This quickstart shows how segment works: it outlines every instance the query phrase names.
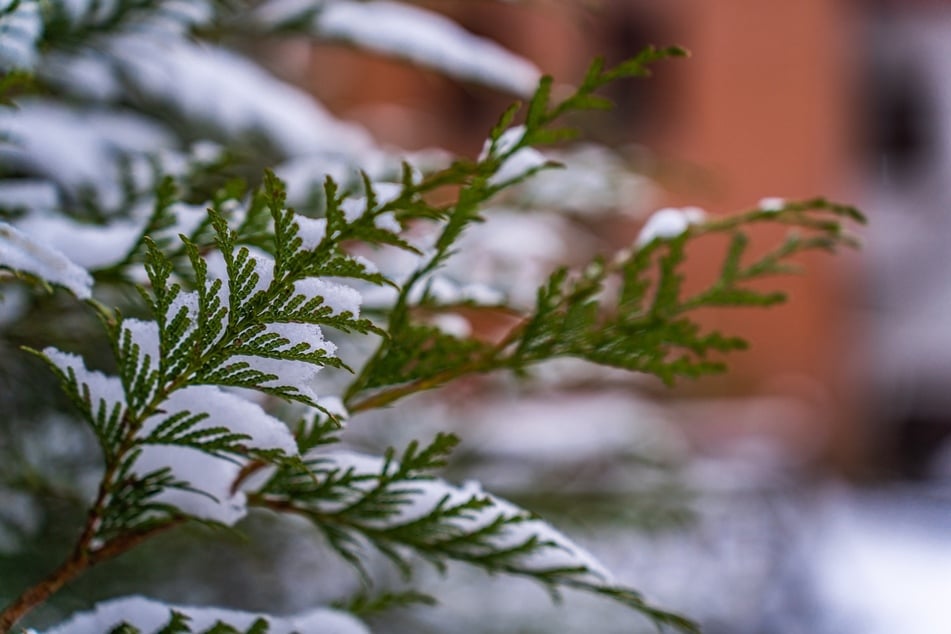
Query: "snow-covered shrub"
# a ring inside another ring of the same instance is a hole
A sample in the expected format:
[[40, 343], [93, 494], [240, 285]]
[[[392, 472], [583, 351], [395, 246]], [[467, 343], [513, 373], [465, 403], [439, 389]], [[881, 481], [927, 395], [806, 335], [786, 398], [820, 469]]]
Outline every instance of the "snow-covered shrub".
[[[691, 621], [652, 605], [578, 545], [535, 514], [484, 490], [476, 481], [456, 484], [437, 476], [459, 439], [442, 431], [376, 455], [343, 446], [341, 436], [367, 413], [468, 376], [503, 372], [523, 377], [553, 359], [577, 359], [615, 370], [652, 374], [668, 382], [724, 369], [720, 354], [743, 348], [743, 339], [703, 330], [690, 315], [706, 307], [772, 305], [785, 297], [748, 283], [789, 270], [796, 253], [853, 244], [840, 222], [861, 219], [853, 209], [819, 200], [772, 204], [726, 219], [706, 219], [694, 209], [661, 209], [628, 249], [569, 268], [556, 268], [547, 243], [520, 222], [542, 210], [578, 212], [609, 209], [642, 184], [600, 149], [582, 147], [544, 154], [539, 148], [570, 139], [563, 115], [610, 106], [596, 91], [608, 82], [644, 75], [651, 62], [683, 53], [678, 49], [650, 49], [612, 69], [596, 61], [576, 88], [553, 100], [551, 82], [526, 61], [424, 9], [382, 0], [215, 2], [171, 0], [0, 0], [0, 89], [7, 106], [0, 113], [0, 329], [3, 429], [0, 466], [0, 545], [5, 553], [29, 552], [23, 544], [45, 540], [37, 499], [87, 506], [65, 531], [72, 544], [45, 579], [36, 574], [51, 555], [27, 556], [0, 583], [8, 604], [0, 615], [0, 632], [9, 631], [63, 587], [106, 562], [190, 524], [228, 529], [259, 515], [299, 527], [301, 520], [361, 575], [366, 588], [355, 595], [344, 585], [335, 608], [314, 605], [297, 617], [269, 617], [258, 612], [166, 605], [135, 597], [111, 600], [49, 631], [249, 631], [363, 632], [367, 629], [352, 615], [430, 599], [411, 589], [373, 591], [382, 556], [409, 584], [422, 561], [443, 569], [452, 562], [536, 581], [552, 593], [577, 589], [627, 606], [663, 627], [694, 632]], [[248, 38], [306, 37], [353, 44], [526, 96], [529, 102], [503, 113], [478, 157], [447, 160], [439, 151], [400, 156], [379, 147], [358, 127], [336, 120], [305, 94], [275, 78], [236, 49]], [[681, 271], [689, 242], [712, 234], [729, 238], [719, 275], [701, 291], [684, 292]], [[798, 230], [771, 251], [745, 259], [747, 225], [776, 222]], [[480, 330], [479, 315], [505, 315], [507, 327], [497, 338]], [[71, 405], [58, 403], [34, 358], [43, 359]], [[535, 259], [516, 277], [505, 271], [535, 239]], [[551, 236], [565, 235], [557, 220], [547, 220]], [[62, 421], [78, 417], [91, 436]], [[486, 233], [496, 215], [505, 230]]]

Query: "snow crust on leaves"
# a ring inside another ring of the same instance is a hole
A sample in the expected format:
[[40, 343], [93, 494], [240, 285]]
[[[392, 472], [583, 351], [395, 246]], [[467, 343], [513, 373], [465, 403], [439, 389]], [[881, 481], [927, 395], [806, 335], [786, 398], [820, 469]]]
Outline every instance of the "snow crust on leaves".
[[301, 2], [294, 0], [290, 2], [270, 2], [258, 13], [263, 21], [274, 25], [298, 19], [309, 11], [313, 12], [308, 29], [319, 38], [343, 41], [396, 58], [400, 58], [460, 79], [478, 82], [523, 96], [531, 95], [541, 74], [535, 65], [492, 41], [468, 32], [446, 17], [421, 8], [384, 0], [366, 2], [336, 1]]
[[538, 288], [562, 260], [570, 243], [573, 248], [584, 249], [583, 236], [571, 235], [571, 227], [562, 217], [551, 214], [533, 214], [511, 209], [496, 208], [487, 212], [490, 221], [469, 227], [458, 243], [458, 253], [446, 264], [445, 273], [455, 279], [471, 284], [492, 285], [498, 288], [495, 294], [503, 296], [510, 305], [527, 308], [534, 304]]
[[226, 49], [182, 40], [130, 36], [114, 39], [109, 51], [134, 90], [148, 100], [170, 107], [186, 120], [207, 125], [232, 138], [257, 132], [262, 134], [289, 156], [328, 152], [339, 160], [356, 159], [375, 151], [370, 136], [358, 126], [335, 119], [306, 93], [278, 80], [248, 60]]
[[[126, 18], [127, 24], [121, 25], [130, 31], [153, 34], [159, 33], [165, 36], [183, 36], [188, 28], [207, 22], [213, 17], [214, 12], [211, 3], [206, 0], [158, 0], [146, 4], [147, 10], [132, 12]], [[75, 26], [87, 26], [100, 25], [114, 18], [118, 7], [116, 1], [104, 2], [96, 0], [60, 0], [56, 2], [57, 8], [63, 11], [71, 24]]]
[[119, 377], [107, 376], [101, 372], [87, 369], [84, 362], [83, 358], [78, 355], [64, 352], [52, 347], [47, 347], [42, 352], [49, 361], [67, 376], [73, 373], [82, 395], [84, 386], [88, 388], [90, 401], [94, 411], [98, 408], [100, 403], [104, 404], [106, 410], [111, 411], [116, 403], [124, 408], [126, 400], [125, 393]]
[[[191, 488], [167, 488], [153, 498], [154, 502], [172, 505], [184, 513], [200, 518], [232, 525], [247, 514], [244, 493], [231, 491], [241, 469], [241, 461], [233, 457], [227, 458], [184, 445], [193, 433], [217, 429], [248, 436], [240, 442], [247, 449], [276, 450], [286, 455], [297, 455], [296, 443], [285, 423], [267, 414], [259, 405], [210, 385], [194, 385], [172, 392], [162, 405], [162, 413], [147, 418], [136, 435], [144, 443], [140, 445], [141, 452], [133, 465], [133, 471], [141, 476], [168, 467], [174, 479]], [[99, 412], [110, 413], [117, 406], [124, 409], [126, 396], [120, 379], [87, 369], [81, 357], [49, 347], [42, 351], [49, 361], [67, 375], [74, 375], [80, 396], [88, 390], [91, 411], [94, 416]], [[158, 353], [158, 332], [156, 323], [129, 319], [123, 322], [123, 327], [141, 347], [141, 353], [150, 355], [155, 366]], [[169, 439], [165, 445], [144, 442], [165, 421], [175, 416], [183, 417], [186, 411], [200, 418], [189, 426], [187, 438]]]
[[69, 107], [40, 99], [21, 99], [16, 110], [0, 110], [0, 133], [11, 141], [0, 146], [0, 159], [8, 169], [12, 166], [26, 172], [41, 175], [74, 193], [91, 187], [103, 208], [112, 209], [122, 201], [120, 158], [144, 154], [154, 154], [161, 150], [174, 148], [177, 143], [167, 130], [144, 117], [105, 109]]
[[[509, 502], [483, 491], [479, 482], [470, 481], [459, 487], [438, 478], [427, 478], [401, 483], [401, 487], [410, 492], [405, 504], [394, 505], [392, 514], [384, 518], [369, 520], [370, 524], [380, 528], [394, 527], [411, 523], [446, 508], [463, 504], [475, 498], [489, 502], [484, 507], [469, 510], [448, 520], [461, 531], [472, 533], [490, 525], [500, 517], [520, 517], [521, 521], [506, 524], [502, 532], [492, 537], [492, 550], [503, 551], [516, 547], [535, 538], [541, 547], [517, 556], [519, 566], [526, 570], [541, 572], [565, 569], [578, 569], [575, 580], [585, 583], [610, 585], [614, 582], [611, 573], [589, 553], [548, 524]], [[377, 484], [372, 476], [384, 473], [385, 461], [380, 457], [349, 451], [336, 451], [332, 453], [316, 453], [307, 457], [320, 459], [320, 471], [337, 469], [341, 472], [352, 471], [355, 478], [350, 486], [366, 492]], [[391, 460], [385, 473], [395, 472], [399, 465]], [[333, 512], [333, 505], [328, 505], [327, 511]], [[347, 502], [336, 504], [343, 507]]]
[[44, 236], [44, 243], [60, 251], [77, 264], [89, 270], [103, 269], [120, 262], [135, 245], [142, 232], [142, 222], [115, 220], [106, 225], [95, 225], [80, 223], [63, 216], [48, 214], [35, 214], [18, 221], [17, 225], [28, 233]]
[[683, 208], [662, 208], [650, 216], [638, 236], [637, 245], [644, 245], [657, 238], [666, 239], [675, 238], [686, 232], [690, 225], [702, 222], [705, 217], [705, 212], [697, 207], [687, 207]]
[[333, 315], [340, 315], [344, 313], [349, 313], [354, 317], [358, 317], [360, 313], [360, 307], [362, 300], [361, 294], [355, 289], [347, 285], [320, 278], [311, 277], [296, 281], [294, 287], [297, 293], [310, 297], [323, 296], [323, 305], [328, 306]]
[[758, 201], [757, 206], [760, 209], [766, 211], [779, 211], [785, 206], [787, 202], [784, 198], [778, 197], [764, 197]]
[[163, 403], [163, 413], [154, 415], [145, 420], [137, 435], [145, 441], [133, 468], [134, 472], [143, 475], [168, 467], [174, 479], [190, 488], [165, 488], [152, 501], [172, 505], [188, 515], [229, 525], [233, 525], [247, 514], [245, 493], [232, 490], [242, 468], [242, 461], [231, 457], [227, 458], [181, 444], [163, 444], [147, 442], [150, 435], [156, 432], [164, 421], [187, 412], [204, 417], [189, 427], [188, 436], [207, 430], [226, 429], [230, 433], [245, 434], [248, 438], [240, 443], [250, 449], [277, 450], [287, 455], [297, 454], [294, 438], [282, 421], [269, 415], [259, 406], [236, 395], [225, 392], [216, 386], [196, 385], [173, 392]]
[[[261, 383], [262, 387], [272, 387], [291, 386], [297, 388], [299, 393], [314, 401], [319, 401], [318, 394], [312, 389], [312, 384], [321, 367], [311, 363], [303, 361], [247, 355], [235, 355], [229, 359], [229, 363], [244, 362], [254, 369], [277, 377]], [[323, 337], [322, 331], [318, 325], [298, 323], [273, 323], [266, 326], [264, 333], [275, 333], [289, 342], [280, 349], [285, 350], [304, 344], [304, 353], [321, 351], [332, 357], [336, 351], [336, 345]]]
[[11, 210], [49, 210], [59, 207], [60, 203], [59, 193], [54, 185], [48, 181], [41, 179], [17, 179], [6, 182], [0, 182], [0, 208]]
[[19, 69], [32, 69], [35, 65], [38, 58], [37, 43], [43, 29], [42, 19], [38, 2], [14, 2], [14, 0], [0, 0], [0, 69], [4, 70]]
[[196, 385], [183, 388], [172, 393], [162, 406], [164, 413], [146, 419], [140, 432], [140, 436], [147, 437], [163, 420], [182, 412], [207, 413], [207, 417], [190, 428], [196, 430], [226, 428], [231, 432], [247, 435], [248, 439], [241, 443], [250, 448], [268, 450], [275, 449], [289, 455], [297, 454], [296, 442], [286, 425], [280, 420], [268, 414], [258, 405], [236, 395], [225, 392], [216, 386], [206, 385]]
[[142, 475], [168, 468], [175, 479], [191, 486], [194, 490], [166, 487], [149, 501], [173, 506], [183, 513], [201, 519], [218, 522], [230, 526], [244, 518], [247, 513], [246, 497], [243, 492], [230, 490], [241, 472], [241, 465], [190, 447], [178, 445], [155, 445], [147, 444], [142, 446], [133, 468], [135, 473]]
[[[319, 325], [303, 323], [271, 323], [266, 326], [264, 333], [273, 333], [289, 341], [281, 350], [285, 350], [302, 344], [306, 345], [305, 352], [322, 351], [328, 355], [333, 355], [337, 348], [334, 343], [324, 338], [323, 333]], [[356, 310], [360, 310], [358, 304]]]
[[47, 282], [63, 286], [80, 299], [89, 299], [92, 295], [93, 279], [87, 271], [73, 262], [61, 252], [45, 243], [38, 242], [25, 233], [7, 223], [0, 221], [0, 266], [33, 275]]
[[311, 218], [300, 215], [295, 215], [295, 223], [298, 228], [298, 236], [302, 242], [302, 248], [306, 250], [312, 250], [322, 241], [326, 233], [327, 222], [325, 218]]
[[158, 324], [154, 321], [147, 321], [131, 318], [123, 319], [122, 326], [124, 331], [128, 331], [132, 342], [140, 347], [140, 356], [149, 356], [153, 368], [157, 368], [160, 357], [160, 337]]
[[113, 631], [117, 626], [124, 622], [136, 627], [145, 634], [154, 634], [168, 624], [173, 610], [188, 617], [189, 632], [203, 632], [212, 629], [219, 621], [241, 631], [247, 631], [259, 617], [266, 619], [270, 626], [268, 634], [314, 633], [329, 634], [369, 634], [369, 630], [358, 619], [347, 613], [326, 608], [319, 608], [294, 616], [279, 617], [263, 614], [212, 607], [201, 607], [166, 604], [139, 596], [129, 596], [110, 600], [97, 604], [94, 610], [78, 613], [64, 623], [47, 630], [45, 634], [82, 634]]
[[295, 388], [297, 393], [314, 401], [318, 401], [318, 394], [313, 390], [312, 383], [320, 370], [319, 366], [303, 361], [279, 359], [248, 355], [235, 355], [228, 360], [232, 362], [246, 362], [251, 369], [275, 376], [276, 378], [261, 382], [260, 387], [272, 387], [291, 386]]

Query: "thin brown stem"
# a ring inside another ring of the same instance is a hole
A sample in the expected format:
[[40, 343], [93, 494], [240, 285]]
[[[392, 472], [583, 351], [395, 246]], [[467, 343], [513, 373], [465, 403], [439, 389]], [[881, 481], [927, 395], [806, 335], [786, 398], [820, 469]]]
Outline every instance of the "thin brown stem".
[[480, 361], [460, 366], [443, 371], [428, 377], [422, 378], [388, 389], [384, 390], [357, 402], [347, 406], [348, 413], [352, 414], [386, 406], [406, 396], [419, 392], [435, 388], [440, 386], [464, 375], [483, 372], [492, 367], [491, 363]]
[[14, 625], [36, 607], [44, 602], [65, 585], [89, 568], [102, 562], [115, 557], [131, 549], [152, 536], [170, 529], [182, 523], [186, 518], [173, 518], [167, 522], [136, 533], [132, 533], [116, 539], [96, 550], [90, 551], [83, 545], [78, 545], [68, 559], [41, 581], [26, 590], [0, 613], [0, 634], [8, 634]]

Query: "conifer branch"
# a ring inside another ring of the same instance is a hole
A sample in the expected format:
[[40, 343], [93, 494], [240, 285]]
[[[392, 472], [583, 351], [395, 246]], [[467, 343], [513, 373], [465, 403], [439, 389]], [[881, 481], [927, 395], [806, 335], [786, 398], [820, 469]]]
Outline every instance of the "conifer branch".
[[[267, 170], [255, 192], [229, 181], [209, 195], [208, 213], [186, 229], [183, 207], [225, 177], [186, 167], [165, 176], [158, 155], [146, 156], [152, 185], [135, 183], [133, 158], [122, 156], [119, 212], [148, 200], [152, 210], [132, 226], [131, 244], [95, 274], [99, 283], [128, 284], [145, 272], [148, 283], [138, 288], [146, 320], [110, 312], [91, 298], [93, 279], [86, 270], [6, 222], [0, 222], [0, 267], [37, 284], [62, 286], [98, 310], [116, 367], [112, 376], [88, 368], [82, 357], [52, 348], [31, 352], [44, 359], [96, 437], [105, 465], [82, 530], [65, 562], [0, 612], [0, 634], [82, 572], [184, 522], [233, 526], [250, 507], [306, 517], [340, 556], [364, 573], [368, 553], [382, 554], [408, 578], [420, 559], [442, 569], [449, 560], [536, 580], [554, 596], [567, 587], [602, 595], [683, 632], [697, 631], [693, 622], [648, 604], [636, 591], [618, 585], [596, 560], [532, 513], [468, 485], [460, 487], [433, 477], [459, 440], [447, 433], [376, 458], [334, 449], [340, 406], [314, 390], [317, 371], [351, 370], [324, 330], [339, 335], [379, 337], [376, 348], [356, 371], [341, 400], [351, 414], [376, 409], [467, 375], [503, 370], [519, 373], [550, 359], [572, 357], [673, 380], [722, 370], [719, 354], [744, 347], [743, 339], [702, 330], [690, 317], [696, 309], [721, 306], [769, 306], [785, 299], [781, 291], [762, 292], [747, 283], [791, 271], [797, 254], [856, 245], [842, 226], [863, 220], [855, 210], [819, 199], [697, 224], [649, 236], [612, 260], [598, 259], [578, 271], [557, 270], [539, 290], [533, 309], [516, 313], [517, 324], [497, 343], [448, 333], [424, 322], [419, 316], [451, 310], [436, 291], [439, 274], [494, 196], [555, 165], [534, 148], [571, 139], [577, 132], [558, 123], [569, 113], [611, 106], [597, 91], [612, 80], [646, 75], [652, 63], [686, 54], [681, 48], [651, 49], [609, 70], [597, 59], [567, 99], [552, 103], [553, 78], [544, 76], [526, 105], [509, 107], [493, 128], [481, 155], [423, 175], [405, 162], [395, 182], [378, 182], [365, 171], [344, 184], [327, 177], [308, 216], [288, 208], [285, 183]], [[188, 100], [138, 82], [143, 74], [131, 46], [149, 61], [165, 50], [164, 36], [175, 33], [178, 69], [188, 68], [199, 48], [190, 36], [228, 31], [233, 8], [218, 4], [132, 0], [108, 3], [10, 3], [0, 11], [0, 27], [13, 17], [33, 26], [15, 33], [28, 61], [88, 49], [102, 55], [97, 67], [120, 91], [134, 89], [135, 99], [114, 98], [113, 108], [140, 102], [185, 129], [219, 124], [213, 104], [192, 114]], [[689, 243], [710, 233], [730, 236], [719, 275], [709, 287], [689, 296], [683, 292], [683, 264]], [[294, 436], [279, 418], [224, 388], [250, 389], [309, 410]], [[353, 255], [354, 246], [399, 249], [419, 259], [406, 277], [394, 276]], [[766, 221], [799, 231], [766, 254], [747, 262], [747, 226]], [[238, 107], [235, 126], [216, 133], [249, 136], [257, 145], [277, 147], [260, 109]], [[320, 5], [283, 19], [254, 18], [266, 33], [301, 31], [320, 37]], [[208, 45], [215, 56], [205, 71], [227, 59], [236, 73], [208, 91], [207, 99], [232, 106], [226, 83], [256, 76], [257, 68], [236, 63], [228, 51]], [[360, 285], [390, 287], [396, 298], [379, 312], [361, 316]], [[106, 227], [113, 212], [88, 192], [74, 192], [87, 217]], [[426, 599], [413, 592], [351, 603], [355, 611]], [[404, 230], [418, 223], [435, 227], [430, 250], [410, 242]], [[15, 94], [27, 72], [0, 76], [0, 103]], [[172, 609], [164, 634], [191, 631], [188, 614]], [[36, 73], [42, 89], [69, 95], [44, 73]], [[455, 191], [449, 204], [435, 204], [434, 192]], [[246, 631], [263, 634], [269, 621], [257, 618]], [[207, 632], [236, 629], [221, 620]], [[267, 95], [287, 88], [276, 81]], [[222, 73], [205, 72], [209, 83]], [[293, 149], [298, 139], [280, 139]]]

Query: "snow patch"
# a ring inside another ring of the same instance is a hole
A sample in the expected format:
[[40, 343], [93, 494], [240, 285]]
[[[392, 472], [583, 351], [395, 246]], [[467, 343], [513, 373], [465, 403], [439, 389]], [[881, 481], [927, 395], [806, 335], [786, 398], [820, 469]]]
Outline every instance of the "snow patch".
[[[349, 42], [370, 50], [436, 70], [457, 78], [481, 83], [523, 96], [531, 96], [541, 74], [535, 65], [492, 41], [472, 34], [442, 15], [414, 6], [383, 0], [365, 2], [336, 1], [322, 3], [313, 14], [311, 28], [316, 36], [325, 39]], [[259, 17], [270, 24], [279, 24], [298, 17], [308, 10], [313, 11], [313, 3], [280, 2], [267, 4]]]
[[60, 206], [60, 197], [55, 185], [45, 179], [12, 179], [0, 182], [0, 207], [9, 210], [36, 211], [45, 211], [55, 209]]
[[[522, 176], [528, 171], [544, 165], [548, 160], [539, 151], [531, 147], [523, 147], [507, 157], [499, 167], [498, 171], [489, 178], [489, 185], [497, 185]], [[525, 127], [520, 125], [508, 129], [501, 134], [495, 143], [494, 155], [498, 157], [504, 156], [513, 150], [523, 138], [526, 131]], [[486, 140], [479, 157], [480, 161], [485, 160], [492, 150], [492, 141]]]
[[294, 283], [295, 292], [304, 295], [309, 298], [319, 296], [323, 298], [323, 305], [328, 306], [331, 310], [332, 315], [338, 316], [344, 313], [350, 313], [353, 318], [359, 317], [362, 298], [361, 294], [355, 289], [349, 286], [319, 278], [305, 278]]
[[472, 333], [473, 329], [471, 323], [463, 316], [456, 313], [442, 313], [434, 316], [430, 319], [430, 323], [444, 333], [457, 338], [462, 339], [468, 338]]
[[38, 242], [25, 233], [0, 220], [0, 266], [34, 275], [50, 283], [63, 286], [80, 299], [91, 299], [93, 280], [88, 271], [73, 262], [61, 252], [47, 244]]
[[301, 247], [306, 250], [311, 250], [317, 247], [324, 238], [326, 233], [327, 220], [323, 218], [311, 218], [300, 215], [295, 215], [295, 223], [298, 228], [298, 236], [302, 242]]
[[652, 214], [643, 227], [636, 241], [639, 246], [645, 245], [656, 239], [673, 239], [683, 234], [691, 225], [703, 222], [706, 216], [705, 212], [697, 207], [686, 207], [684, 208], [663, 208]]
[[154, 321], [144, 321], [132, 318], [122, 320], [122, 327], [123, 331], [128, 332], [132, 343], [138, 345], [140, 350], [140, 363], [147, 355], [150, 359], [150, 364], [153, 369], [158, 369], [160, 358], [160, 341], [158, 324]]
[[226, 49], [184, 40], [170, 41], [166, 38], [131, 35], [111, 39], [109, 51], [133, 89], [145, 98], [172, 108], [193, 122], [205, 124], [231, 138], [256, 132], [261, 133], [289, 156], [300, 156], [323, 151], [346, 163], [376, 151], [369, 135], [359, 127], [335, 119], [306, 93], [278, 80], [248, 60]]
[[[187, 410], [193, 414], [208, 413], [207, 417], [193, 425], [192, 429], [199, 430], [223, 427], [233, 432], [250, 436], [243, 443], [249, 448], [265, 450], [278, 450], [286, 454], [297, 454], [296, 442], [286, 425], [280, 420], [268, 414], [258, 405], [210, 385], [194, 385], [173, 392], [162, 405], [163, 414], [150, 417], [144, 421], [140, 434], [144, 438], [150, 434], [165, 420]], [[193, 483], [197, 488], [204, 488], [207, 481], [199, 480]]]
[[247, 514], [246, 497], [243, 492], [231, 490], [241, 471], [241, 464], [223, 459], [190, 447], [175, 445], [157, 445], [147, 444], [141, 446], [141, 452], [133, 466], [133, 471], [141, 476], [167, 467], [175, 479], [185, 483], [194, 490], [171, 488], [162, 489], [151, 501], [174, 506], [182, 512], [197, 518], [218, 522], [230, 526], [235, 524]]
[[290, 634], [294, 632], [330, 634], [370, 634], [369, 630], [358, 620], [348, 613], [326, 608], [318, 608], [295, 616], [285, 617], [213, 607], [201, 607], [166, 604], [139, 596], [132, 596], [108, 600], [97, 604], [93, 610], [75, 614], [66, 622], [47, 630], [45, 634], [82, 634], [112, 631], [121, 623], [126, 622], [147, 634], [155, 634], [169, 622], [172, 610], [188, 616], [191, 631], [210, 631], [219, 621], [243, 631], [247, 631], [258, 618], [265, 618], [269, 623], [268, 633], [273, 634]]
[[11, 11], [10, 6], [13, 2], [3, 2], [0, 15], [0, 69], [7, 71], [14, 69], [31, 69], [35, 66], [38, 56], [37, 43], [43, 29], [42, 17], [40, 13], [40, 4], [36, 2], [20, 2]]
[[117, 220], [105, 225], [93, 225], [81, 223], [62, 216], [34, 214], [18, 222], [18, 226], [30, 234], [42, 235], [45, 243], [61, 252], [72, 261], [88, 270], [97, 270], [107, 268], [121, 262], [136, 244], [142, 232], [142, 223], [126, 220]]
[[91, 187], [102, 207], [108, 210], [117, 207], [123, 200], [120, 168], [122, 159], [172, 148], [176, 143], [172, 136], [156, 123], [140, 116], [108, 109], [77, 108], [35, 98], [18, 100], [17, 109], [0, 109], [0, 133], [11, 141], [0, 146], [0, 160], [27, 173], [43, 175], [74, 194]]
[[122, 410], [126, 401], [124, 389], [118, 377], [108, 376], [98, 371], [87, 370], [83, 359], [78, 355], [64, 352], [52, 347], [47, 347], [42, 351], [44, 356], [55, 366], [68, 376], [72, 373], [75, 377], [82, 395], [84, 386], [88, 389], [90, 401], [93, 407], [93, 412], [104, 408], [106, 412], [111, 412], [117, 404]]
[[763, 197], [757, 204], [758, 208], [763, 211], [769, 211], [773, 212], [781, 210], [785, 206], [787, 201], [783, 198], [779, 197]]
[[[531, 518], [525, 511], [507, 501], [484, 492], [479, 483], [471, 481], [460, 487], [439, 479], [415, 480], [404, 488], [412, 492], [408, 502], [395, 508], [393, 515], [376, 521], [381, 527], [398, 526], [415, 521], [432, 513], [441, 502], [446, 507], [462, 504], [475, 497], [489, 501], [485, 507], [468, 511], [465, 515], [453, 519], [452, 524], [467, 532], [475, 532], [493, 522], [500, 516], [522, 516], [526, 519], [507, 525], [502, 533], [491, 538], [493, 551], [513, 548], [533, 538], [546, 546], [519, 558], [519, 566], [538, 572], [558, 569], [585, 568], [573, 576], [576, 580], [597, 585], [611, 585], [614, 577], [592, 555], [545, 522]], [[341, 474], [351, 469], [354, 475], [380, 475], [385, 463], [382, 458], [349, 451], [341, 451], [327, 454], [313, 453], [308, 458], [321, 458], [318, 471], [338, 470]], [[375, 477], [351, 482], [354, 489], [367, 490], [376, 485]], [[329, 512], [345, 507], [347, 503], [342, 501], [332, 504], [320, 504]], [[399, 468], [394, 462], [388, 466], [391, 471]]]

